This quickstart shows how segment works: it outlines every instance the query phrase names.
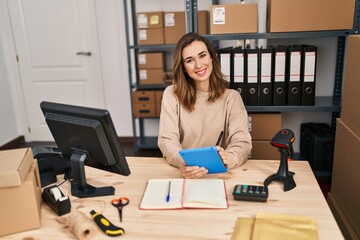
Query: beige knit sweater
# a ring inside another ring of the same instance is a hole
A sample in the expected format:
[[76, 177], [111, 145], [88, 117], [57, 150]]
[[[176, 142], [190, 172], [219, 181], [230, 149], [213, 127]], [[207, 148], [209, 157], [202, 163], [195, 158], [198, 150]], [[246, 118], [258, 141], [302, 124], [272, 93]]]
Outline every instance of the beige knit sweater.
[[251, 140], [251, 136], [248, 130], [248, 116], [240, 95], [235, 90], [227, 89], [223, 95], [214, 102], [207, 102], [208, 92], [203, 92], [197, 91], [197, 97], [193, 112], [186, 111], [180, 104], [176, 96], [173, 91], [173, 86], [168, 86], [164, 91], [161, 109], [158, 141], [158, 145], [163, 155], [169, 163], [174, 166], [179, 167], [184, 163], [178, 151], [182, 149], [186, 149], [202, 147], [214, 146], [221, 131], [224, 131], [223, 139], [220, 145], [225, 149], [231, 161], [228, 167], [229, 169], [239, 166], [246, 161], [252, 147]]

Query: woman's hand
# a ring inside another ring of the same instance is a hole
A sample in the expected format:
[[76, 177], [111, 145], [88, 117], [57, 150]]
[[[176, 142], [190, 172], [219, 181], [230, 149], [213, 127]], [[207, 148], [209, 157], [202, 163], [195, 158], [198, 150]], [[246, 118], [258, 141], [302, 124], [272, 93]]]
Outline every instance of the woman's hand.
[[226, 168], [228, 169], [229, 163], [230, 165], [230, 160], [225, 150], [221, 147], [217, 146], [218, 151], [219, 155], [223, 162]]
[[180, 168], [181, 174], [183, 178], [188, 178], [195, 179], [200, 178], [207, 174], [208, 172], [208, 170], [203, 167], [195, 166], [190, 166], [182, 165]]

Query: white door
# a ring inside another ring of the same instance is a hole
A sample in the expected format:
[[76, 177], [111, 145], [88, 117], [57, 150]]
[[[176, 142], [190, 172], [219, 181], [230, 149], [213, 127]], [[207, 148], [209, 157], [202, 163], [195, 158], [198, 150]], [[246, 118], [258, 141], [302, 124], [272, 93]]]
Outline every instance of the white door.
[[18, 63], [26, 109], [27, 113], [30, 139], [32, 141], [46, 141], [53, 140], [45, 121], [39, 105], [42, 100], [92, 107], [103, 108], [104, 104], [103, 90], [100, 70], [94, 2], [89, 0], [8, 0], [9, 9], [18, 59]]

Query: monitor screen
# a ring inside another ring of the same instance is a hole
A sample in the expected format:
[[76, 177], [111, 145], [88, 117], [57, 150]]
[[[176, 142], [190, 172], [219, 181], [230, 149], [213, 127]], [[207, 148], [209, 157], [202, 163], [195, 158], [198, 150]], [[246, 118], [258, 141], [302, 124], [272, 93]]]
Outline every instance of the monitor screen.
[[121, 146], [109, 112], [107, 110], [49, 102], [41, 102], [40, 106], [45, 118], [47, 124], [58, 147], [65, 159], [70, 160], [71, 170], [71, 189], [72, 195], [79, 197], [90, 197], [106, 195], [113, 195], [115, 190], [112, 186], [104, 187], [94, 187], [86, 183], [85, 165], [126, 176], [130, 174], [130, 170], [126, 160], [125, 155]]

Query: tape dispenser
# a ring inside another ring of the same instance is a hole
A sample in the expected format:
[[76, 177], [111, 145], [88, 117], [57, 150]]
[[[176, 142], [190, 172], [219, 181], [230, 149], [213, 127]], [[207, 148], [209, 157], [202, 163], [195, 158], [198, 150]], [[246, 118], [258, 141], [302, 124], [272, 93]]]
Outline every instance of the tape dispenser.
[[53, 185], [43, 189], [42, 197], [45, 203], [54, 211], [60, 216], [70, 212], [71, 210], [71, 205], [69, 197], [64, 195], [58, 186], [54, 185]]

